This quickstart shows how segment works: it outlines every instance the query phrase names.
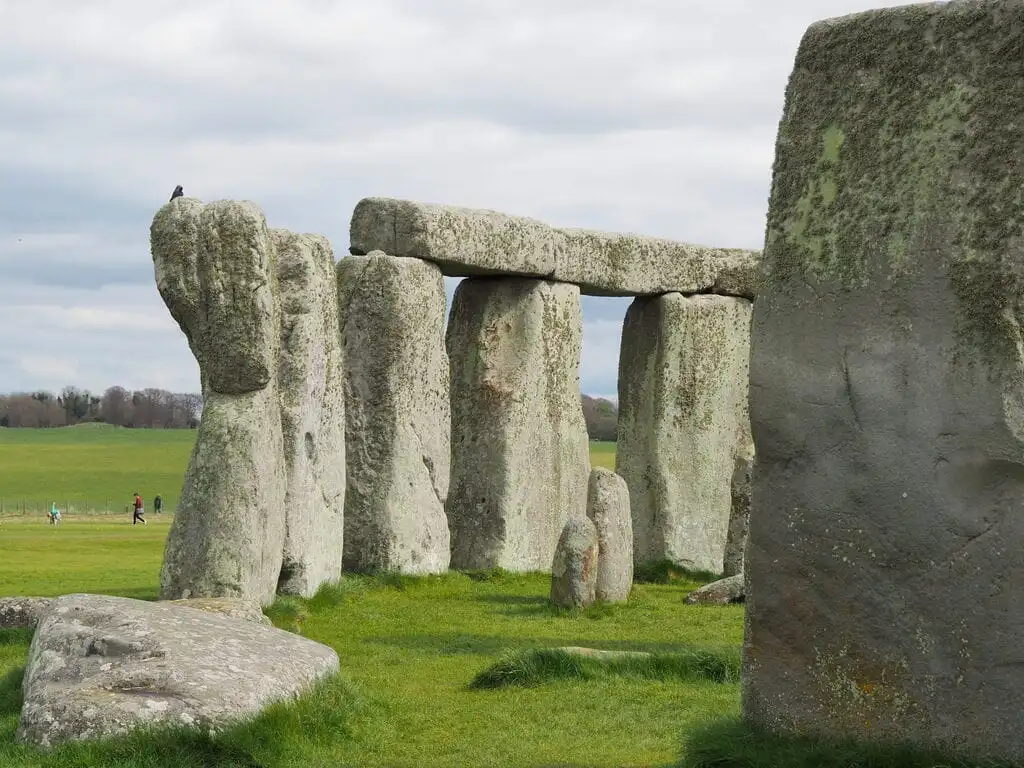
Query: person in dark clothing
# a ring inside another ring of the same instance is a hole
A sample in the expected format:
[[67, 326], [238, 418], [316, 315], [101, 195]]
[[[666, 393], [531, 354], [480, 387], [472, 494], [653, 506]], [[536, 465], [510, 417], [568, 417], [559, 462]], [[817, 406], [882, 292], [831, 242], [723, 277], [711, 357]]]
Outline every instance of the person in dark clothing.
[[134, 503], [133, 526], [140, 521], [146, 526], [147, 522], [143, 516], [143, 503], [141, 497], [137, 491], [134, 496]]
[[153, 507], [155, 513], [160, 514], [162, 510], [162, 500], [159, 494], [154, 498]]

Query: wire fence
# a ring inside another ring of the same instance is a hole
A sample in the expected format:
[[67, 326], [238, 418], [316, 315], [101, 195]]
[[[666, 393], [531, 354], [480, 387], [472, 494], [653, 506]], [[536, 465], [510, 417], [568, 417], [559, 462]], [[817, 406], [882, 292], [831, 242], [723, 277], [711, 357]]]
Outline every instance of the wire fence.
[[[51, 505], [55, 503], [62, 516], [132, 515], [133, 504], [130, 499], [126, 502], [114, 498], [104, 499], [37, 499], [14, 497], [0, 497], [0, 517], [10, 517], [40, 515], [48, 515], [51, 509]], [[144, 514], [174, 514], [174, 505], [164, 503], [158, 513], [149, 500], [144, 509]]]

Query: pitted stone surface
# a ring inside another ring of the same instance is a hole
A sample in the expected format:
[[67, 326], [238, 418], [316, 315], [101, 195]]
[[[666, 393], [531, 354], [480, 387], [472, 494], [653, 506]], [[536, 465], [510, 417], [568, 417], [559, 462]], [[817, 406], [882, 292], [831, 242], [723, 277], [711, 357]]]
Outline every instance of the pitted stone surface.
[[284, 509], [286, 528], [278, 593], [312, 596], [323, 583], [336, 580], [341, 573], [344, 541], [345, 468], [345, 400], [342, 344], [339, 332], [338, 292], [333, 253], [325, 237], [271, 229], [276, 255], [276, 272], [281, 304], [281, 350], [278, 372], [287, 489]]
[[409, 573], [438, 573], [447, 571], [450, 559], [450, 538], [444, 506], [448, 491], [450, 458], [449, 364], [444, 344], [445, 298], [442, 274], [436, 265], [417, 259], [375, 253], [364, 257], [351, 256], [340, 259], [337, 268], [346, 359], [348, 478], [345, 513], [345, 569], [357, 571], [382, 570]]
[[365, 198], [356, 205], [350, 225], [351, 252], [360, 255], [378, 249], [393, 255], [422, 258], [438, 263], [446, 276], [474, 276], [501, 274], [548, 279], [578, 285], [584, 294], [613, 296], [650, 295], [671, 292], [714, 292], [753, 297], [757, 291], [759, 252], [707, 247], [636, 235], [554, 228], [533, 219], [490, 211], [429, 204], [386, 198]]
[[551, 567], [551, 587], [550, 598], [556, 606], [564, 608], [583, 608], [595, 603], [598, 574], [599, 545], [597, 529], [591, 519], [574, 517], [567, 520], [557, 544]]
[[619, 365], [619, 417], [616, 470], [628, 484], [633, 522], [634, 563], [667, 559], [683, 567], [721, 572], [732, 506], [731, 487], [735, 457], [749, 452], [751, 440], [747, 406], [750, 302], [739, 298], [705, 295], [685, 297], [679, 294], [636, 299], [626, 312]]
[[0, 598], [0, 629], [25, 629], [35, 627], [39, 619], [52, 603], [53, 598], [37, 597], [19, 597]]
[[255, 715], [272, 702], [297, 695], [321, 677], [338, 671], [339, 661], [333, 649], [282, 630], [169, 603], [155, 603], [116, 597], [76, 594], [57, 598], [38, 626], [29, 651], [23, 684], [24, 702], [15, 738], [47, 749], [63, 742], [118, 735], [141, 726], [190, 726], [215, 731], [234, 722]]
[[177, 605], [198, 610], [217, 613], [234, 618], [268, 626], [272, 626], [270, 619], [263, 613], [260, 605], [255, 601], [246, 599], [228, 598], [194, 598], [181, 600], [163, 601], [170, 605]]
[[551, 566], [554, 550], [567, 518], [585, 518], [589, 475], [589, 442], [581, 404], [578, 374], [582, 331], [578, 289], [571, 285], [519, 278], [469, 278], [458, 284], [447, 329], [447, 346], [451, 363], [452, 443], [451, 485], [447, 506], [452, 542], [452, 567], [459, 569], [501, 568], [514, 571], [547, 571]]
[[151, 247], [158, 290], [187, 338], [200, 366], [204, 398], [203, 414], [171, 528], [166, 541], [161, 576], [161, 597], [249, 597], [267, 604], [273, 599], [280, 574], [285, 533], [284, 508], [287, 481], [281, 427], [281, 412], [276, 379], [280, 346], [280, 309], [274, 265], [274, 247], [261, 210], [251, 202], [218, 201], [207, 205], [181, 196], [158, 210], [151, 225]]
[[628, 487], [623, 478], [606, 468], [596, 467], [591, 470], [588, 489], [587, 514], [596, 527], [599, 543], [599, 553], [596, 587], [596, 599], [607, 602], [626, 602], [631, 590], [633, 578], [633, 538]]
[[689, 593], [683, 602], [690, 604], [716, 604], [720, 605], [743, 602], [745, 594], [744, 574], [740, 573], [707, 584]]
[[751, 364], [751, 413], [756, 445], [748, 552], [742, 708], [746, 721], [771, 730], [884, 742], [895, 739], [953, 751], [976, 760], [1023, 761], [1024, 615], [1024, 356], [1021, 352], [1024, 260], [1024, 149], [1019, 128], [1024, 101], [1019, 55], [1024, 3], [981, 1], [909, 5], [816, 23], [806, 31], [797, 53], [778, 136], [766, 235], [764, 288], [754, 306]]

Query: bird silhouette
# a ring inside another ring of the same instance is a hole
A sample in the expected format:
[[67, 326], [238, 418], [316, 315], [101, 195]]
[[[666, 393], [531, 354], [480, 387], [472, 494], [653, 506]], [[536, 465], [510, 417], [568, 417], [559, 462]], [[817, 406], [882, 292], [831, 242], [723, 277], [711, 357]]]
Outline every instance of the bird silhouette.
[[170, 199], [172, 202], [175, 198], [183, 196], [183, 189], [181, 185], [177, 185], [174, 190]]

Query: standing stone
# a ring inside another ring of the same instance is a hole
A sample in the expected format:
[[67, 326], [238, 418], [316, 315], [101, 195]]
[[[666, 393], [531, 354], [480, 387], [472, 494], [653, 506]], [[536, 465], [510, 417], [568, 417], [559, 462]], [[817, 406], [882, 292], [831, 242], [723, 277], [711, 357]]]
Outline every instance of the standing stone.
[[608, 602], [624, 602], [628, 599], [633, 579], [633, 540], [629, 493], [625, 481], [612, 471], [601, 467], [594, 467], [591, 472], [589, 481], [587, 515], [595, 525], [599, 542], [599, 552], [596, 591], [596, 599]]
[[753, 475], [742, 707], [745, 720], [768, 729], [874, 741], [904, 740], [981, 759], [1024, 761], [1021, 586], [1024, 582], [1024, 282], [1024, 149], [1020, 129], [1024, 98], [1020, 53], [1024, 3], [983, 1], [914, 5], [864, 13], [811, 25], [800, 44], [779, 129], [766, 237], [765, 280], [754, 310], [751, 369], [751, 410], [757, 454]]
[[445, 297], [442, 274], [436, 266], [416, 258], [398, 258], [376, 252], [366, 256], [341, 258], [337, 267], [346, 362], [347, 488], [345, 510], [345, 569], [357, 571], [385, 570], [416, 574], [445, 572], [450, 561], [450, 540], [444, 505], [448, 491], [450, 456], [449, 366], [444, 344]]
[[278, 375], [287, 481], [285, 508], [286, 531], [278, 593], [312, 596], [321, 584], [338, 579], [342, 565], [344, 525], [345, 467], [345, 435], [344, 380], [339, 322], [338, 295], [332, 248], [323, 236], [298, 234], [276, 229], [271, 231], [276, 251], [276, 271], [281, 303], [281, 350]]
[[273, 270], [274, 248], [261, 210], [253, 203], [224, 201], [204, 205], [190, 198], [179, 198], [158, 210], [151, 227], [151, 245], [158, 291], [184, 333], [200, 365], [204, 391], [204, 410], [173, 522], [166, 541], [161, 577], [161, 596], [166, 599], [197, 597], [249, 597], [268, 604], [273, 599], [280, 573], [285, 532], [284, 510], [286, 482], [280, 407], [276, 377], [280, 340], [280, 316]]
[[456, 290], [446, 338], [451, 364], [452, 440], [452, 477], [447, 509], [452, 536], [452, 567], [459, 569], [502, 568], [513, 571], [541, 571], [550, 568], [554, 550], [566, 521], [571, 517], [585, 518], [589, 472], [589, 442], [582, 410], [578, 376], [582, 329], [578, 287], [525, 278], [468, 278]]
[[743, 573], [745, 552], [748, 536], [751, 501], [751, 472], [754, 458], [748, 456], [736, 456], [731, 483], [731, 513], [726, 543], [723, 567], [723, 577], [729, 577]]
[[595, 602], [599, 567], [599, 542], [597, 529], [591, 519], [574, 517], [567, 520], [556, 547], [551, 568], [551, 587], [550, 598], [556, 606], [564, 608], [584, 608]]
[[633, 524], [635, 563], [668, 560], [687, 568], [721, 572], [732, 505], [730, 484], [736, 455], [746, 452], [751, 441], [747, 408], [750, 302], [744, 299], [709, 295], [686, 297], [677, 293], [635, 300], [628, 309], [624, 323], [619, 368], [619, 413], [616, 470], [628, 484]]

